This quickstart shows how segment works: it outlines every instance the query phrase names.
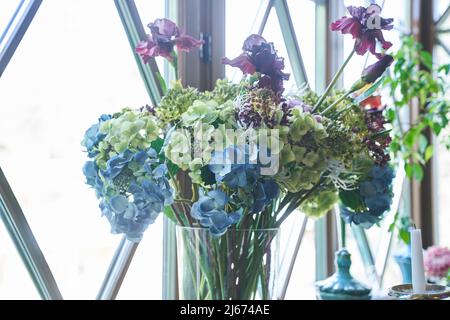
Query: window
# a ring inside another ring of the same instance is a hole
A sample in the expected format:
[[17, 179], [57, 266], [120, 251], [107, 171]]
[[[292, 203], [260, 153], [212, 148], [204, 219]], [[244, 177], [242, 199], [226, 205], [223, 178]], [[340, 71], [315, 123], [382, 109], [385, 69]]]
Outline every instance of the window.
[[[110, 235], [108, 222], [102, 218], [94, 192], [83, 183], [84, 179], [81, 169], [86, 157], [82, 152], [81, 142], [84, 132], [102, 113], [115, 111], [127, 106], [138, 108], [150, 101], [131, 53], [130, 47], [113, 1], [93, 1], [84, 0], [74, 2], [47, 0], [42, 5], [10, 64], [0, 80], [0, 161], [6, 174], [53, 272], [64, 298], [69, 299], [81, 298], [94, 300], [121, 236]], [[148, 231], [136, 255], [119, 297], [157, 299], [161, 297], [162, 220], [160, 219]], [[37, 298], [30, 285], [20, 285], [28, 279], [16, 270], [24, 269], [16, 253], [12, 250], [1, 250], [0, 279], [0, 297]], [[148, 15], [143, 18], [151, 20], [164, 15], [164, 1], [152, 1], [151, 9], [145, 0], [137, 2]], [[2, 225], [0, 232], [1, 241], [7, 238]]]

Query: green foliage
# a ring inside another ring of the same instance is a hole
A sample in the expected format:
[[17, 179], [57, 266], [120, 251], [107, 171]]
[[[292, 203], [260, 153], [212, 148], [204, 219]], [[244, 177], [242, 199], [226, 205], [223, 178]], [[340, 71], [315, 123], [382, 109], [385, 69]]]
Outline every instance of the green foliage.
[[395, 228], [398, 230], [398, 239], [405, 244], [408, 245], [410, 244], [410, 229], [413, 225], [413, 223], [410, 217], [408, 216], [403, 216], [398, 212], [397, 212], [392, 223], [389, 228], [389, 232], [394, 232]]
[[[405, 170], [408, 177], [418, 180], [422, 180], [424, 175], [423, 167], [433, 156], [433, 147], [424, 134], [427, 129], [439, 137], [449, 122], [450, 102], [445, 96], [450, 69], [450, 65], [434, 66], [431, 54], [423, 50], [422, 46], [411, 36], [403, 38], [401, 47], [395, 57], [395, 63], [392, 74], [387, 77], [383, 86], [388, 89], [393, 100], [393, 104], [387, 111], [387, 117], [393, 126], [393, 140], [391, 146], [391, 151], [394, 157], [405, 160]], [[404, 114], [404, 110], [412, 105], [417, 105], [419, 109], [419, 114], [414, 122], [410, 123], [409, 114]]]
[[343, 190], [339, 192], [339, 197], [343, 205], [356, 211], [364, 211], [365, 209], [365, 205], [363, 202], [358, 189], [354, 189], [356, 190]]

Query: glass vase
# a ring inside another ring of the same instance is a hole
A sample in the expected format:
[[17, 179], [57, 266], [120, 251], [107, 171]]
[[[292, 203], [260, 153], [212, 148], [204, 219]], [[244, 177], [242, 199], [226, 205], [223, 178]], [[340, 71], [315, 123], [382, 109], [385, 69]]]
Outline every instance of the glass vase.
[[176, 236], [177, 240], [177, 252], [179, 299], [186, 300], [273, 300], [277, 298], [277, 278], [279, 270], [279, 229], [253, 230], [229, 230], [220, 237], [214, 237], [207, 228], [194, 228], [177, 226]]

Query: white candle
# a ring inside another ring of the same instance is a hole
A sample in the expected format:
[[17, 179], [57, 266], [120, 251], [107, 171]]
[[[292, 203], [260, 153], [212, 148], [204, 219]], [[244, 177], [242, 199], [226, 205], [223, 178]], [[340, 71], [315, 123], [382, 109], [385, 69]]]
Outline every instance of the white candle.
[[410, 231], [411, 239], [411, 252], [412, 274], [412, 279], [413, 293], [417, 294], [426, 293], [426, 286], [424, 266], [423, 259], [423, 249], [422, 244], [421, 229], [415, 229]]

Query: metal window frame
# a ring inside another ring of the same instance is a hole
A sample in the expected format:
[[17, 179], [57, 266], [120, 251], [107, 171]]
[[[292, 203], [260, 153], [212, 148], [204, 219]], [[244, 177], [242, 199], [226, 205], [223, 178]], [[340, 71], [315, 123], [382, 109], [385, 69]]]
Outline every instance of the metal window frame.
[[61, 300], [63, 299], [56, 282], [44, 256], [35, 238], [24, 214], [1, 168], [0, 169], [0, 216], [35, 286], [42, 299], [47, 300]]
[[[19, 5], [11, 20], [8, 25], [7, 30], [12, 26], [14, 20], [19, 19], [11, 35], [7, 40], [6, 44], [4, 48], [0, 53], [0, 77], [1, 77], [19, 45], [29, 27], [39, 8], [43, 0], [29, 0], [29, 3], [25, 9], [23, 15], [18, 16], [19, 9], [23, 6], [24, 2], [22, 1]], [[6, 32], [2, 34], [1, 41], [5, 40]]]
[[[344, 56], [343, 51], [343, 38], [337, 34], [329, 32], [329, 23], [337, 18], [341, 17], [344, 12], [344, 6], [340, 1], [326, 0], [315, 0], [316, 6], [316, 24], [315, 28], [316, 34], [316, 44], [315, 89], [318, 93], [324, 90], [343, 61]], [[316, 280], [321, 280], [329, 276], [334, 270], [334, 255], [338, 247], [337, 226], [336, 215], [332, 212], [315, 222], [316, 274]], [[342, 79], [337, 83], [340, 87], [343, 83]]]

